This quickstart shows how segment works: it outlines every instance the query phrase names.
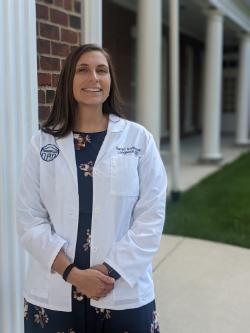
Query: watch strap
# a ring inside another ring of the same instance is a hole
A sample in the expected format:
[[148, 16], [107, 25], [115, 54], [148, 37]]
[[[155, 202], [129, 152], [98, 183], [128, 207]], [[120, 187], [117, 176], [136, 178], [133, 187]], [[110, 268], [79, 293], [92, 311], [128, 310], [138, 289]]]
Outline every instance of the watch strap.
[[120, 278], [121, 277], [119, 273], [116, 271], [109, 265], [105, 262], [103, 262], [103, 265], [107, 268], [108, 272], [108, 276], [109, 276], [115, 279], [116, 280]]
[[68, 265], [64, 271], [62, 276], [65, 281], [67, 281], [68, 276], [73, 268], [76, 266], [74, 265], [76, 264], [72, 263]]

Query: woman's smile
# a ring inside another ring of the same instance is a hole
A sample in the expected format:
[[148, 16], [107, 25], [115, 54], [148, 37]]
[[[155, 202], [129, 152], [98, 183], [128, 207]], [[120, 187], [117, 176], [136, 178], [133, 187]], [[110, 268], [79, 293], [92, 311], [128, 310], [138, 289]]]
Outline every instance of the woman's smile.
[[81, 90], [85, 92], [92, 92], [97, 93], [95, 92], [100, 92], [103, 90], [100, 88], [82, 88]]

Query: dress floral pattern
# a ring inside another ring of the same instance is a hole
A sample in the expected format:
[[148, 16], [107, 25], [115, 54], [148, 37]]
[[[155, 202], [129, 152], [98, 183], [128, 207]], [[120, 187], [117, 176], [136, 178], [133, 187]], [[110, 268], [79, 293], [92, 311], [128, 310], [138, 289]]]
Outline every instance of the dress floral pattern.
[[[94, 307], [90, 307], [90, 300], [72, 285], [72, 312], [63, 312], [50, 310], [28, 303], [25, 299], [24, 304], [24, 315], [25, 333], [95, 333], [160, 333], [154, 301], [140, 308], [119, 311]], [[77, 168], [79, 200], [79, 220], [76, 247], [74, 264], [81, 269], [86, 269], [90, 267], [91, 235], [92, 206], [93, 184], [93, 170], [96, 158], [107, 131], [96, 133], [84, 133], [74, 132], [73, 135]]]
[[49, 319], [49, 318], [44, 308], [40, 307], [35, 307], [36, 311], [36, 313], [34, 315], [34, 323], [41, 325], [42, 328], [44, 328], [47, 323], [48, 325]]
[[79, 302], [82, 302], [84, 300], [85, 296], [81, 293], [75, 290], [73, 290], [73, 299]]
[[90, 229], [87, 229], [85, 239], [85, 243], [83, 245], [84, 251], [88, 251], [90, 249], [91, 245], [91, 238]]
[[29, 306], [27, 301], [26, 300], [25, 298], [24, 301], [24, 319], [27, 320], [28, 320], [28, 306]]
[[159, 328], [158, 315], [156, 311], [153, 311], [152, 315], [153, 319], [152, 317], [151, 329], [150, 333], [153, 333], [160, 332]]
[[84, 173], [85, 178], [86, 177], [88, 176], [92, 177], [93, 175], [93, 163], [92, 161], [88, 161], [90, 162], [82, 163], [79, 165], [80, 171], [81, 169]]
[[80, 133], [75, 133], [73, 134], [74, 140], [74, 145], [76, 150], [80, 150], [86, 147], [87, 144], [91, 142], [91, 140], [90, 135], [86, 134], [87, 135], [84, 135]]
[[111, 310], [106, 309], [102, 308], [96, 308], [95, 306], [95, 310], [98, 315], [99, 313], [99, 315], [103, 320], [106, 319], [110, 319], [111, 317]]

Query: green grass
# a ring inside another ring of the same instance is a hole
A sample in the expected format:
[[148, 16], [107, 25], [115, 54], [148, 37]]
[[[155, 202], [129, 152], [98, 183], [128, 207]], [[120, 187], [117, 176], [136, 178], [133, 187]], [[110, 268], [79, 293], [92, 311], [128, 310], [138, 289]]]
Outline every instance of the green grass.
[[206, 178], [198, 184], [182, 194], [179, 202], [169, 202], [167, 206], [166, 221], [164, 228], [164, 233], [203, 239], [236, 245], [248, 248], [250, 248], [250, 153], [243, 155], [237, 160], [221, 169], [212, 175]]

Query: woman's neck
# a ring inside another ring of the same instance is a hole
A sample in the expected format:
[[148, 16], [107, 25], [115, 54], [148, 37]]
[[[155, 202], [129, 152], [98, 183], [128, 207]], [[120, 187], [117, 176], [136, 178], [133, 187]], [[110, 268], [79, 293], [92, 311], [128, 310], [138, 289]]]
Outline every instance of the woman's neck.
[[102, 109], [94, 107], [93, 108], [89, 107], [88, 108], [84, 107], [86, 108], [80, 108], [76, 110], [76, 119], [75, 124], [73, 130], [77, 132], [89, 132], [87, 133], [103, 131], [107, 129], [108, 125], [108, 115], [102, 113]]

